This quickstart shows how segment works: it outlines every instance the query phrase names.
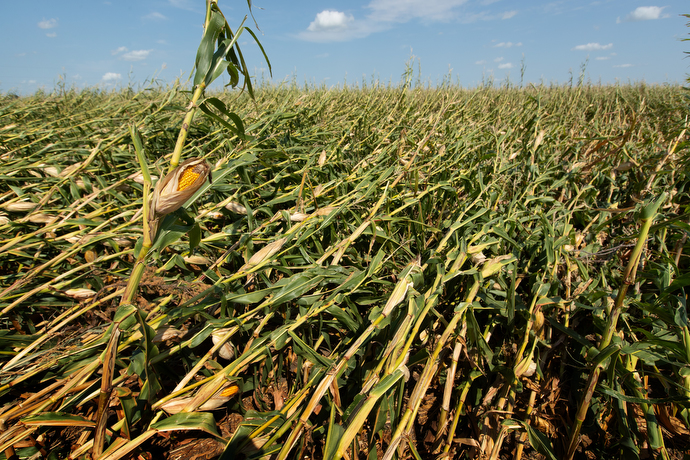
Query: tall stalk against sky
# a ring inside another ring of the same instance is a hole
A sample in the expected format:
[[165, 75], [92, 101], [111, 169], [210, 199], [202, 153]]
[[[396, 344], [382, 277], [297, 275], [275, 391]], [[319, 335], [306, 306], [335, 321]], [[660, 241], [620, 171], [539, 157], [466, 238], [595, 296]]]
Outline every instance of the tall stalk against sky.
[[[214, 98], [203, 99], [205, 89], [225, 71], [231, 77], [228, 86], [235, 88], [241, 83], [253, 98], [251, 78], [237, 40], [245, 30], [250, 33], [263, 52], [263, 48], [251, 29], [244, 27], [246, 15], [237, 30], [233, 32], [215, 0], [207, 0], [203, 35], [196, 56], [192, 98], [188, 105], [170, 162], [167, 175], [159, 180], [151, 194], [152, 183], [142, 143], [136, 126], [130, 126], [131, 137], [142, 173], [144, 194], [142, 211], [143, 234], [129, 280], [120, 302], [121, 307], [131, 305], [134, 301], [152, 247], [156, 240], [162, 218], [177, 211], [210, 177], [210, 166], [201, 158], [180, 162], [186, 139], [195, 114], [201, 104], [204, 113], [216, 119], [220, 118], [207, 105], [214, 107], [221, 117], [227, 117], [235, 124], [227, 126], [243, 138], [244, 130], [241, 118], [228, 110], [222, 102]], [[100, 391], [93, 450], [94, 459], [102, 455], [105, 439], [107, 403], [110, 397], [121, 322], [136, 311], [130, 308], [128, 315], [122, 316], [113, 324], [112, 331], [103, 359], [103, 374]], [[251, 1], [247, 0], [248, 6], [251, 12]], [[265, 57], [270, 69], [270, 64], [264, 52]]]

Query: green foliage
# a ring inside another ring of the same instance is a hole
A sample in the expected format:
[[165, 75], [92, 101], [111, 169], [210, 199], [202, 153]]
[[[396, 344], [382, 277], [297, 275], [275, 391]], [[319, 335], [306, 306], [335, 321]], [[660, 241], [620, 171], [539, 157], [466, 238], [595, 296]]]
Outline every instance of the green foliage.
[[[179, 447], [191, 436], [220, 441], [221, 458], [321, 456], [428, 458], [444, 452], [470, 459], [480, 452], [518, 458], [523, 448], [561, 459], [590, 373], [601, 372], [581, 432], [594, 442], [580, 448], [600, 457], [637, 456], [652, 445], [660, 456], [688, 433], [690, 338], [687, 319], [688, 253], [688, 149], [683, 88], [668, 86], [613, 86], [441, 89], [370, 86], [338, 88], [263, 85], [249, 94], [214, 93], [201, 108], [215, 116], [198, 118], [190, 128], [181, 157], [204, 157], [212, 166], [212, 181], [161, 224], [161, 241], [151, 252], [135, 305], [117, 308], [137, 253], [144, 188], [134, 179], [145, 159], [151, 175], [163, 176], [191, 97], [181, 86], [114, 92], [87, 90], [0, 99], [0, 312], [0, 389], [7, 432], [0, 434], [0, 451], [39, 436], [49, 454], [65, 456], [73, 445], [83, 455], [88, 448], [64, 441], [69, 424], [91, 424], [97, 401], [101, 363], [112, 321], [119, 322], [120, 334], [104, 459]], [[640, 247], [640, 259], [609, 346], [598, 350], [644, 220], [650, 224]]]

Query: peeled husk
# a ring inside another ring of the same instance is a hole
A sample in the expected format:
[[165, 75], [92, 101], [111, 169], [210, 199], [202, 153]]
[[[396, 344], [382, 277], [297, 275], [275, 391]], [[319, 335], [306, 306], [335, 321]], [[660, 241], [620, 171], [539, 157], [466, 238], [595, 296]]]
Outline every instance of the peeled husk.
[[162, 404], [160, 408], [170, 414], [175, 414], [181, 412], [204, 411], [214, 410], [219, 408], [229, 401], [233, 396], [239, 392], [239, 386], [234, 382], [227, 382], [209, 398], [199, 398], [201, 392], [197, 392], [194, 396], [180, 397], [174, 398]]
[[[210, 167], [204, 159], [200, 158], [193, 158], [185, 161], [163, 178], [157, 182], [150, 200], [149, 233], [152, 241], [157, 231], [160, 218], [179, 209], [204, 183], [210, 174]], [[192, 183], [182, 190], [178, 190], [180, 180], [187, 168], [194, 167], [201, 164], [202, 168], [198, 176]]]

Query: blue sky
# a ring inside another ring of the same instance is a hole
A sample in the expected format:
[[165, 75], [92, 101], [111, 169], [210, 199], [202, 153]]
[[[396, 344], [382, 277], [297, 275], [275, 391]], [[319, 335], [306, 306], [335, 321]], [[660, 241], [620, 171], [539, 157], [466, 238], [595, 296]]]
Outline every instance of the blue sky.
[[[524, 70], [524, 83], [562, 84], [579, 77], [584, 66], [586, 79], [596, 83], [683, 83], [690, 71], [690, 59], [685, 59], [684, 51], [690, 51], [690, 42], [681, 42], [690, 32], [682, 13], [690, 13], [690, 4], [680, 0], [648, 0], [554, 1], [524, 0], [358, 0], [344, 1], [252, 0], [259, 32], [250, 17], [246, 22], [257, 34], [271, 60], [274, 82], [291, 81], [328, 86], [367, 82], [398, 83], [409, 62], [424, 83], [437, 84], [448, 78], [465, 87], [474, 87], [489, 79], [519, 83]], [[50, 91], [63, 81], [67, 86], [117, 88], [155, 78], [165, 83], [188, 78], [202, 34], [205, 0], [4, 1], [0, 9], [0, 38], [4, 45], [0, 50], [0, 93], [15, 92], [29, 95], [41, 87]], [[248, 33], [240, 38], [249, 67], [259, 79], [269, 79], [266, 65]], [[246, 0], [218, 1], [231, 26], [236, 27], [248, 12]]]

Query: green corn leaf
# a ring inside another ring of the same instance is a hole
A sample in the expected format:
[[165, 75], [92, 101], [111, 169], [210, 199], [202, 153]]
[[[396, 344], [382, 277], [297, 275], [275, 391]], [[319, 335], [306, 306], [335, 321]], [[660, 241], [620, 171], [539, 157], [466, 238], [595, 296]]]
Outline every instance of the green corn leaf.
[[194, 80], [194, 85], [196, 86], [204, 82], [213, 62], [214, 52], [216, 40], [225, 24], [225, 19], [220, 11], [215, 4], [211, 6], [211, 15], [208, 25], [205, 30], [199, 47], [197, 53], [195, 65], [196, 70]]
[[186, 413], [182, 412], [174, 415], [152, 424], [150, 428], [157, 431], [162, 432], [184, 430], [200, 430], [220, 438], [220, 435], [217, 430], [215, 420], [212, 414], [204, 412], [200, 413], [196, 412], [192, 413]]

